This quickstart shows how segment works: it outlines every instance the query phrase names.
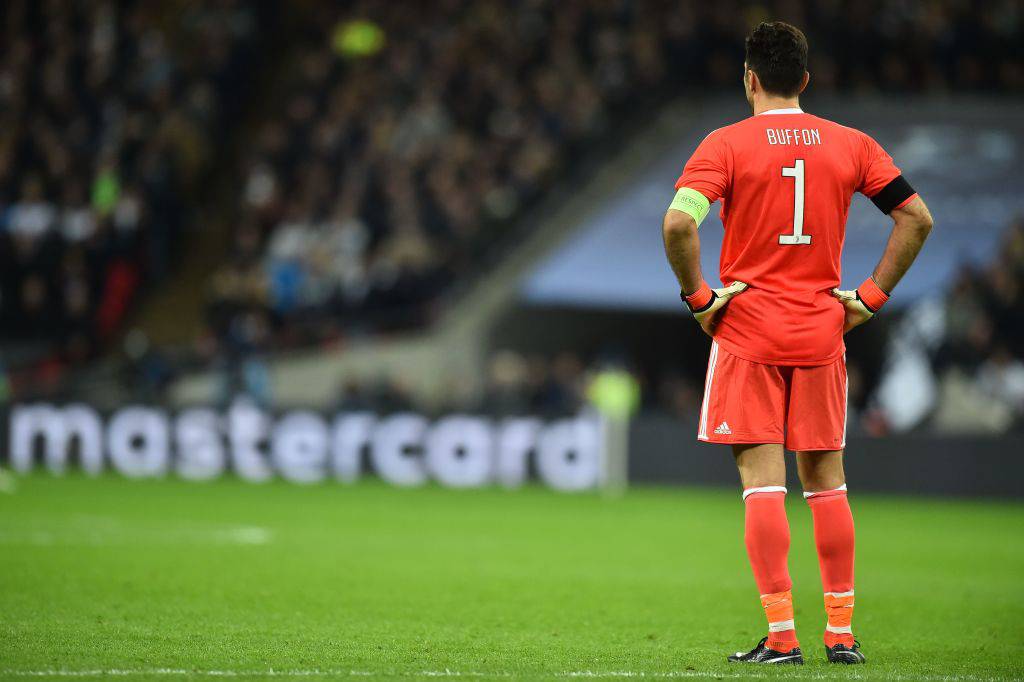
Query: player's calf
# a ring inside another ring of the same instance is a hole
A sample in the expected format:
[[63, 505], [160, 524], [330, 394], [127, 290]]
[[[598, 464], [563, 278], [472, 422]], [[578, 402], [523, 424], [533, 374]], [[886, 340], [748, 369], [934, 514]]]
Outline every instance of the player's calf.
[[858, 663], [864, 661], [853, 635], [852, 620], [855, 605], [854, 574], [855, 532], [845, 484], [834, 489], [804, 493], [812, 512], [814, 527], [814, 534], [824, 589], [824, 603], [827, 619], [824, 635], [824, 642], [830, 662]]

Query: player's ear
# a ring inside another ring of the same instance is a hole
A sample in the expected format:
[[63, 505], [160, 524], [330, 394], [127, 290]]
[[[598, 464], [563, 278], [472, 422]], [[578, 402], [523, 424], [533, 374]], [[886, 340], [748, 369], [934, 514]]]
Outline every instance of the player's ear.
[[798, 91], [798, 94], [801, 94], [806, 88], [809, 83], [809, 72], [805, 70], [801, 84]]
[[746, 67], [745, 74], [745, 78], [750, 94], [760, 90], [760, 84], [756, 74], [752, 69]]

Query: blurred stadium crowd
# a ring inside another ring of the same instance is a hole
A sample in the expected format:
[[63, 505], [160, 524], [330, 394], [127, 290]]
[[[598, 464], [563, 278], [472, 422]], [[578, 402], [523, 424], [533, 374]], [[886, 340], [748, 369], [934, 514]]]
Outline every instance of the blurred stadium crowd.
[[965, 266], [942, 296], [921, 301], [907, 310], [889, 334], [886, 366], [873, 402], [868, 426], [873, 430], [907, 430], [924, 421], [937, 430], [947, 432], [985, 432], [1024, 431], [1024, 219], [1018, 218], [1007, 230], [994, 258], [983, 267]]
[[139, 293], [166, 276], [180, 248], [186, 221], [197, 219], [193, 211], [216, 156], [216, 143], [238, 111], [230, 102], [237, 92], [256, 27], [247, 12], [228, 3], [192, 4], [170, 21], [159, 4], [13, 0], [4, 3], [0, 60], [0, 266], [0, 323], [5, 363], [16, 366], [34, 364], [49, 372], [87, 360], [117, 332]]
[[[919, 302], [900, 316], [887, 334], [868, 326], [859, 331], [888, 346], [879, 372], [872, 371], [856, 359], [848, 359], [849, 403], [848, 431], [852, 434], [883, 435], [922, 427], [942, 433], [1024, 433], [1024, 219], [1009, 226], [996, 258], [983, 267], [965, 266], [949, 290]], [[470, 395], [452, 387], [453, 404], [444, 406], [444, 410], [469, 410], [502, 416], [528, 413], [551, 416], [571, 415], [598, 399], [594, 391], [605, 375], [627, 372], [639, 393], [638, 410], [694, 421], [700, 412], [704, 377], [666, 358], [633, 358], [612, 347], [587, 354], [568, 349], [548, 356], [501, 349], [490, 357], [485, 389], [481, 395]], [[368, 387], [349, 382], [340, 388], [338, 406], [382, 410], [424, 408], [417, 405], [399, 381], [389, 380]]]
[[[271, 105], [253, 131], [254, 142], [241, 165], [244, 178], [233, 255], [214, 280], [211, 321], [222, 337], [274, 325], [280, 338], [316, 340], [354, 326], [390, 327], [422, 324], [444, 287], [481, 269], [527, 207], [596, 148], [605, 147], [652, 108], [680, 93], [682, 73], [688, 88], [735, 88], [742, 68], [742, 41], [749, 23], [764, 17], [767, 7], [740, 1], [705, 6], [655, 1], [468, 2], [454, 0], [415, 7], [365, 0], [353, 10], [321, 7], [296, 28], [298, 46]], [[981, 11], [972, 2], [905, 3], [784, 3], [794, 22], [805, 27], [813, 44], [829, 44], [829, 56], [815, 55], [815, 91], [1021, 90], [1024, 69], [1013, 45], [1022, 37], [1012, 2]], [[252, 315], [267, 315], [267, 324], [250, 324]], [[248, 324], [231, 325], [240, 310]]]
[[[447, 293], [484, 271], [523, 230], [528, 209], [545, 193], [582, 175], [661, 104], [683, 93], [739, 87], [743, 37], [751, 23], [777, 15], [804, 27], [813, 46], [811, 67], [816, 92], [1022, 92], [1022, 13], [1019, 2], [750, 2], [682, 3], [665, 0], [450, 0], [412, 4], [365, 0], [345, 4], [306, 2], [278, 15], [232, 0], [172, 3], [11, 0], [4, 4], [0, 74], [0, 394], [32, 394], [43, 376], [77, 367], [112, 345], [145, 292], [175, 273], [187, 235], [203, 225], [210, 206], [230, 206], [230, 245], [210, 280], [197, 356], [229, 369], [233, 390], [269, 391], [258, 358], [275, 349], [421, 325], [430, 320]], [[981, 390], [1009, 395], [1016, 415], [999, 428], [1020, 424], [1024, 258], [1020, 225], [1014, 225], [1002, 258], [989, 272], [966, 272], [951, 298], [942, 338], [927, 358], [937, 377], [960, 370]], [[524, 409], [553, 412], [576, 410], [603, 361], [566, 351], [550, 360], [503, 351], [493, 357], [488, 393], [476, 407], [502, 413]], [[645, 407], [691, 413], [699, 403], [701, 378], [636, 359]], [[130, 335], [133, 362], [157, 395], [173, 370], [161, 354]], [[391, 406], [409, 402], [399, 383], [385, 379], [379, 387], [345, 386], [338, 401]], [[858, 399], [870, 429], [889, 428], [865, 392]], [[281, 59], [260, 60], [256, 53], [272, 35]], [[210, 181], [217, 174], [238, 179], [220, 191]], [[238, 156], [221, 152], [242, 138]]]
[[[941, 433], [991, 433], [1024, 432], [1024, 222], [1021, 218], [1008, 227], [995, 259], [982, 266], [964, 265], [955, 283], [902, 313], [861, 328], [857, 333], [866, 343], [885, 345], [879, 367], [870, 367], [871, 361], [849, 357], [849, 434], [879, 436], [923, 427]], [[672, 358], [633, 356], [615, 344], [593, 350], [565, 349], [552, 353], [524, 352], [504, 347], [491, 353], [482, 392], [458, 384], [447, 387], [445, 404], [420, 405], [400, 375], [384, 376], [367, 384], [343, 378], [338, 387], [334, 406], [340, 410], [367, 410], [383, 413], [411, 410], [427, 413], [472, 412], [502, 417], [525, 414], [554, 417], [571, 415], [600, 400], [599, 388], [608, 376], [626, 377], [623, 390], [637, 392], [630, 410], [666, 415], [692, 422], [700, 412], [704, 375]], [[240, 391], [267, 405], [273, 404], [273, 386], [256, 355], [240, 365], [235, 373], [226, 373], [220, 400], [227, 402]]]

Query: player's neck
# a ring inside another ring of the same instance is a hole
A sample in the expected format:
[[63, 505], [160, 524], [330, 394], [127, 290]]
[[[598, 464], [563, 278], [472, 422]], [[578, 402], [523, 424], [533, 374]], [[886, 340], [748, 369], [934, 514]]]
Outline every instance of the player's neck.
[[780, 109], [784, 109], [799, 108], [799, 97], [794, 97], [790, 98], [769, 96], [756, 98], [753, 103], [753, 114], [756, 115], [768, 111]]

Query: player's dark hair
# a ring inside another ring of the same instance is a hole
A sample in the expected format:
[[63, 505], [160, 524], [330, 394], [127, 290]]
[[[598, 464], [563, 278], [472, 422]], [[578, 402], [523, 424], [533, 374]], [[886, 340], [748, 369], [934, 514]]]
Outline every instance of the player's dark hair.
[[756, 73], [761, 84], [766, 91], [773, 94], [789, 97], [798, 95], [807, 65], [808, 45], [805, 35], [796, 27], [784, 22], [761, 22], [746, 38], [745, 45], [747, 67]]

